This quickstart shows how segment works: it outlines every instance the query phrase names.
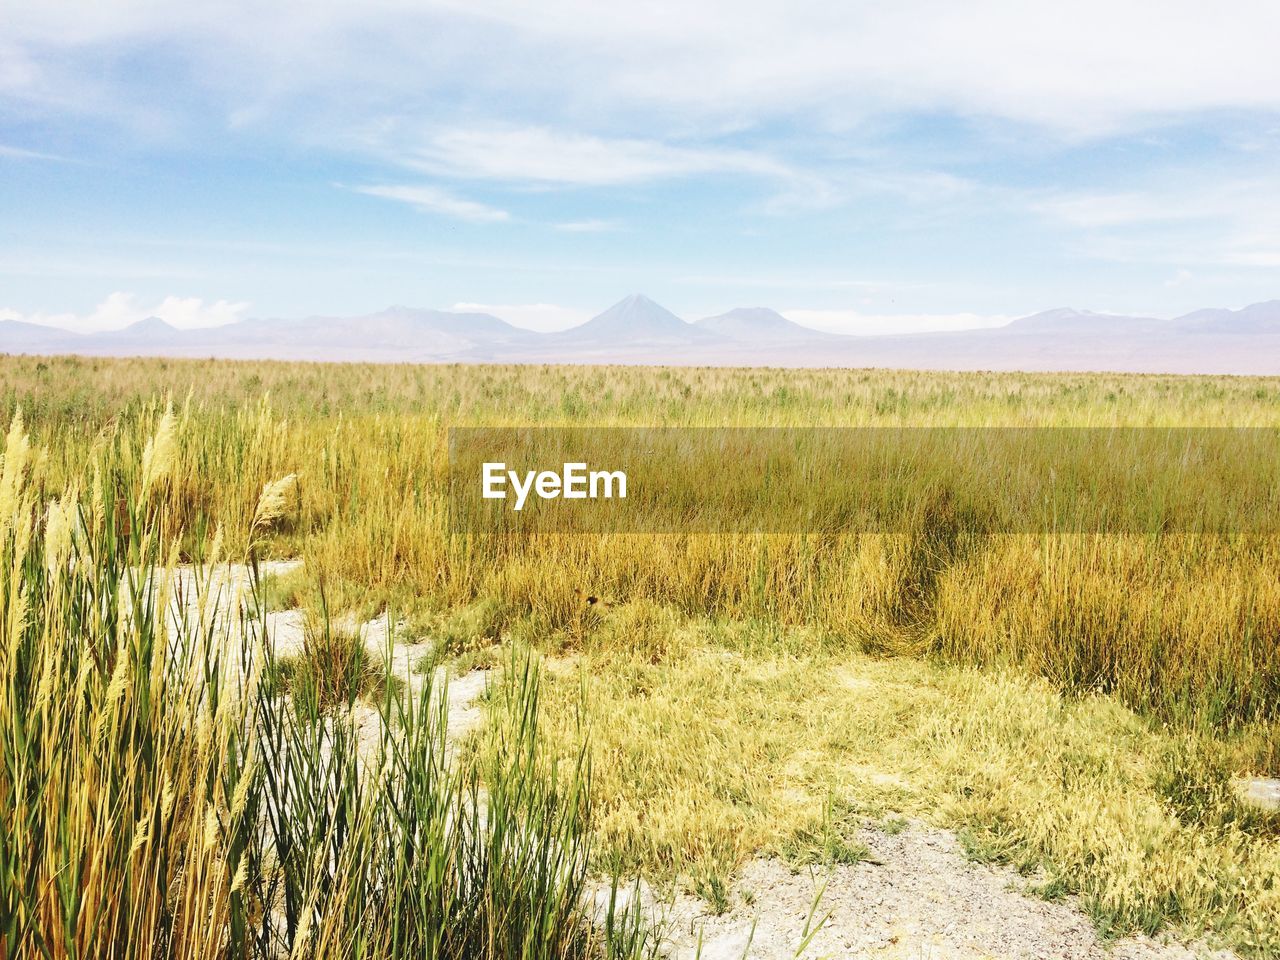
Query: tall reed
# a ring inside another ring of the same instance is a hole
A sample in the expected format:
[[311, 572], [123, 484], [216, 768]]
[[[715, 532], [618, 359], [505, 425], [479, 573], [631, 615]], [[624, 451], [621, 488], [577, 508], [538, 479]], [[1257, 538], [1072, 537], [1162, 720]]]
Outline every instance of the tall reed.
[[6, 358], [0, 396], [33, 412], [33, 427], [48, 453], [32, 472], [52, 489], [85, 482], [92, 452], [114, 435], [119, 459], [136, 470], [166, 408], [160, 389], [174, 397], [174, 465], [148, 507], [171, 525], [183, 556], [194, 556], [199, 533], [221, 525], [228, 548], [242, 552], [253, 534], [251, 518], [264, 484], [296, 474], [295, 504], [259, 545], [264, 554], [303, 556], [338, 608], [395, 605], [447, 631], [453, 619], [478, 621], [487, 638], [522, 624], [529, 635], [572, 633], [581, 615], [576, 592], [668, 604], [689, 615], [812, 626], [830, 641], [872, 650], [940, 654], [959, 661], [1013, 664], [1075, 690], [1103, 690], [1162, 718], [1220, 726], [1275, 715], [1279, 705], [1280, 543], [1275, 535], [1170, 534], [1159, 532], [982, 534], [961, 528], [921, 498], [915, 517], [894, 533], [839, 534], [474, 537], [450, 535], [447, 524], [446, 427], [459, 424], [730, 426], [1280, 426], [1280, 380], [1264, 378], [611, 368], [370, 366], [176, 361]]
[[[157, 408], [154, 431], [145, 444], [115, 433], [100, 442], [83, 484], [51, 498], [31, 478], [42, 458], [15, 417], [0, 466], [0, 956], [14, 960], [309, 957], [571, 958], [648, 956], [653, 946], [643, 926], [618, 922], [597, 928], [585, 904], [590, 845], [587, 766], [560, 771], [541, 757], [537, 743], [537, 667], [529, 658], [511, 660], [489, 758], [447, 748], [445, 693], [428, 683], [419, 699], [401, 700], [386, 683], [378, 742], [361, 753], [349, 700], [300, 710], [291, 702], [256, 619], [258, 578], [250, 576], [250, 597], [229, 597], [214, 571], [226, 560], [222, 533], [192, 537], [161, 504], [185, 478], [176, 472], [181, 415]], [[180, 541], [205, 564], [181, 576], [176, 568]]]

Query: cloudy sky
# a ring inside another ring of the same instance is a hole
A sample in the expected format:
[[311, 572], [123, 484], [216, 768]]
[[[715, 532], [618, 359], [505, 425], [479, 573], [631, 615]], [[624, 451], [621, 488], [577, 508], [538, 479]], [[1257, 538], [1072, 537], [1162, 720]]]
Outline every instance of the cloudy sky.
[[153, 312], [186, 327], [250, 316], [363, 313], [393, 304], [490, 309], [515, 322], [547, 330], [584, 319], [633, 290], [647, 293], [688, 318], [759, 303], [827, 328], [869, 332], [976, 325], [1059, 305], [1160, 315], [1280, 297], [1280, 8], [1273, 0], [869, 2], [714, 0], [625, 4], [561, 0], [368, 0], [358, 3], [123, 0], [77, 3], [0, 1], [0, 315], [91, 329], [118, 326]]

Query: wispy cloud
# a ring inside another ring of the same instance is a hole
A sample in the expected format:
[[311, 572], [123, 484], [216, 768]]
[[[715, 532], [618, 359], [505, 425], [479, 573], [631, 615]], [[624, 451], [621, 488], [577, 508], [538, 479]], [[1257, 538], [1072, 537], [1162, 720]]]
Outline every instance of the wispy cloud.
[[497, 223], [510, 221], [511, 217], [507, 211], [474, 201], [461, 198], [437, 187], [426, 185], [372, 185], [354, 187], [357, 192], [372, 196], [406, 203], [420, 211], [475, 223]]
[[421, 145], [407, 149], [400, 159], [407, 164], [430, 173], [460, 179], [492, 180], [505, 183], [603, 186], [650, 182], [658, 180], [709, 174], [739, 174], [787, 179], [795, 175], [787, 165], [762, 153], [733, 149], [673, 145], [650, 139], [608, 138], [541, 127], [478, 127], [449, 129], [433, 134]]
[[27, 149], [4, 144], [0, 144], [0, 157], [22, 160], [32, 160], [58, 162], [68, 162], [68, 158], [58, 155], [46, 152]]
[[620, 231], [623, 227], [617, 221], [598, 219], [581, 220], [564, 222], [555, 224], [554, 228], [559, 231], [573, 233], [600, 233]]
[[[550, 294], [535, 275], [630, 277], [640, 286], [673, 273], [743, 275], [746, 290], [757, 273], [850, 270], [900, 278], [917, 287], [951, 283], [965, 270], [984, 299], [964, 305], [996, 312], [1015, 294], [1057, 302], [1070, 282], [1082, 301], [1115, 296], [1120, 282], [1189, 300], [1217, 264], [1264, 296], [1280, 260], [1279, 180], [1266, 174], [1280, 156], [1279, 4], [1272, 0], [1236, 0], [1229, 15], [1195, 0], [1080, 0], [1070, 8], [1015, 0], [831, 4], [823, 0], [696, 0], [663, 9], [562, 0], [531, 4], [507, 0], [369, 0], [358, 5], [224, 1], [213, 16], [205, 5], [111, 0], [98, 4], [10, 3], [0, 44], [0, 167], [17, 174], [0, 185], [0, 200], [19, 197], [30, 226], [0, 258], [8, 289], [28, 278], [22, 304], [44, 303], [38, 272], [55, 258], [83, 277], [100, 266], [104, 290], [141, 284], [137, 265], [110, 272], [125, 234], [153, 236], [159, 268], [215, 219], [214, 240], [270, 240], [283, 247], [269, 271], [201, 251], [187, 257], [206, 282], [226, 278], [259, 303], [333, 300], [334, 260], [361, 260], [365, 295], [422, 282], [417, 252], [400, 259], [343, 233], [337, 217], [281, 216], [265, 228], [253, 202], [288, 179], [300, 189], [275, 191], [280, 205], [310, 203], [315, 181], [392, 202], [367, 209], [391, 220], [413, 209], [462, 223], [540, 225], [534, 230], [475, 230], [422, 239], [437, 259], [510, 262], [510, 269], [438, 277], [442, 301], [475, 294], [515, 304]], [[898, 298], [892, 309], [948, 310], [937, 291]], [[788, 287], [779, 283], [779, 298], [816, 307], [841, 303]], [[570, 241], [623, 225], [626, 244]], [[1181, 267], [1195, 276], [1165, 292], [1160, 281]], [[166, 277], [144, 291], [151, 296], [174, 288]], [[1183, 163], [1196, 175], [1159, 177]], [[72, 158], [47, 170], [27, 161]], [[694, 302], [719, 296], [710, 280]]]
[[144, 301], [132, 293], [118, 291], [110, 294], [87, 313], [24, 313], [9, 309], [0, 309], [0, 318], [58, 327], [78, 332], [92, 332], [119, 329], [146, 318], [157, 317], [178, 328], [189, 329], [224, 325], [244, 319], [249, 307], [248, 303], [223, 300], [207, 302], [200, 298], [168, 296], [158, 301]]
[[[939, 110], [965, 116], [997, 117], [1070, 131], [1105, 131], [1150, 125], [1155, 117], [1194, 116], [1208, 110], [1275, 110], [1280, 104], [1280, 67], [1274, 53], [1280, 10], [1271, 0], [1236, 0], [1228, 17], [1210, 4], [1156, 0], [1079, 0], [1069, 10], [1015, 0], [980, 0], [957, 6], [921, 0], [833, 7], [823, 0], [756, 0], [746, 10], [734, 0], [708, 0], [671, 6], [656, 18], [643, 4], [624, 8], [585, 0], [552, 0], [546, 3], [373, 0], [357, 5], [306, 5], [306, 30], [297, 29], [300, 5], [286, 2], [267, 9], [246, 0], [229, 0], [214, 18], [192, 5], [127, 2], [98, 4], [91, 15], [75, 4], [21, 4], [6, 13], [7, 61], [24, 64], [38, 53], [71, 83], [102, 69], [98, 57], [67, 64], [57, 54], [116, 45], [190, 48], [196, 81], [238, 105], [263, 90], [294, 94], [323, 91], [329, 101], [365, 102], [372, 91], [384, 102], [432, 103], [425, 90], [474, 91], [576, 107], [612, 104], [621, 110], [745, 123], [804, 111], [837, 118]], [[301, 98], [281, 96], [280, 104], [295, 109]], [[26, 75], [10, 66], [14, 85]]]
[[1201, 263], [1250, 267], [1268, 267], [1280, 264], [1280, 208], [1260, 200], [1280, 193], [1280, 179], [1273, 177], [1207, 178], [1199, 171], [1176, 179], [1152, 183], [1144, 188], [1119, 191], [1057, 192], [1033, 201], [1030, 209], [1050, 221], [1077, 230], [1081, 237], [1076, 247], [1100, 259], [1127, 262]]
[[918, 288], [925, 285], [895, 281], [841, 277], [819, 276], [807, 273], [786, 273], [762, 271], [752, 274], [697, 274], [674, 277], [673, 282], [683, 285], [725, 287], [738, 289], [749, 288], [788, 290], [853, 290], [865, 293]]
[[1221, 209], [1214, 211], [1206, 203], [1202, 194], [1192, 198], [1146, 192], [1084, 192], [1057, 194], [1032, 204], [1033, 209], [1047, 217], [1072, 227], [1099, 228], [1122, 227], [1199, 219], [1221, 214]]

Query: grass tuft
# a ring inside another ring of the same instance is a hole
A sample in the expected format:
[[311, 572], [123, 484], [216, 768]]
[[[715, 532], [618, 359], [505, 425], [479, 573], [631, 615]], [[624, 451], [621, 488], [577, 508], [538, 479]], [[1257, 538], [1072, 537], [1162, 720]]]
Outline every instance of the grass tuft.
[[[0, 955], [15, 960], [332, 957], [553, 958], [557, 960], [653, 957], [652, 935], [638, 920], [618, 920], [607, 932], [597, 928], [584, 901], [590, 848], [590, 772], [584, 756], [566, 767], [543, 755], [539, 737], [539, 671], [532, 657], [513, 658], [488, 758], [448, 750], [447, 703], [433, 683], [416, 698], [387, 684], [380, 689], [378, 737], [368, 743], [349, 707], [376, 671], [356, 637], [319, 624], [293, 661], [275, 660], [261, 639], [261, 596], [232, 602], [209, 571], [191, 571], [191, 585], [178, 592], [172, 520], [143, 506], [174, 474], [170, 471], [172, 415], [168, 411], [141, 461], [120, 438], [100, 449], [93, 489], [63, 492], [56, 512], [41, 508], [30, 480], [29, 446], [17, 421], [0, 466], [0, 860]], [[224, 562], [214, 540], [190, 540], [211, 566]], [[119, 490], [130, 530], [116, 525]]]

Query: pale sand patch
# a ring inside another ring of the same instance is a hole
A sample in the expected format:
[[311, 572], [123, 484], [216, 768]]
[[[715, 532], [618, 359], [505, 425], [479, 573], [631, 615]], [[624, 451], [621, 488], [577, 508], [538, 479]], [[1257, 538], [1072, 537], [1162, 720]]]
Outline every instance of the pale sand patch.
[[[167, 580], [171, 622], [175, 629], [182, 623], [202, 625], [229, 645], [223, 664], [230, 673], [239, 670], [241, 627], [247, 622], [253, 635], [260, 623], [265, 644], [280, 658], [294, 657], [304, 652], [306, 617], [302, 610], [274, 611], [259, 615], [250, 609], [252, 570], [244, 564], [221, 564], [211, 567], [178, 566]], [[445, 667], [437, 667], [432, 673], [421, 673], [418, 666], [432, 657], [434, 649], [432, 642], [405, 643], [394, 639], [400, 635], [399, 624], [392, 624], [385, 613], [362, 624], [347, 614], [334, 619], [333, 628], [358, 634], [372, 657], [388, 661], [389, 672], [403, 683], [406, 693], [420, 699], [429, 676], [433, 682], [433, 692], [439, 695], [447, 689], [448, 739], [452, 744], [477, 727], [484, 717], [479, 703], [493, 670], [474, 670], [462, 677], [449, 679]], [[351, 710], [362, 753], [372, 752], [380, 741], [382, 725], [377, 708], [359, 702]], [[302, 566], [302, 559], [263, 561], [258, 564], [259, 577], [289, 574]]]
[[[702, 960], [792, 960], [806, 936], [806, 925], [825, 919], [803, 957], [927, 958], [933, 960], [1189, 960], [1206, 957], [1233, 960], [1235, 954], [1138, 936], [1107, 943], [1100, 941], [1091, 920], [1070, 899], [1052, 903], [1024, 892], [1029, 882], [1010, 868], [980, 865], [965, 858], [954, 834], [917, 821], [896, 835], [867, 828], [862, 835], [874, 861], [797, 873], [779, 860], [761, 857], [746, 864], [733, 885], [730, 910], [721, 916], [712, 916], [705, 901], [685, 893], [663, 901], [644, 885], [640, 890], [641, 910], [663, 931], [667, 955], [675, 960], [692, 960], [701, 941]], [[608, 889], [596, 887], [593, 896], [598, 917], [607, 906]], [[631, 890], [620, 890], [621, 903], [635, 898]], [[814, 897], [824, 883], [826, 887], [814, 912]]]
[[[480, 703], [494, 670], [474, 670], [460, 677], [450, 677], [447, 667], [441, 666], [428, 673], [420, 672], [419, 664], [430, 661], [434, 646], [429, 642], [412, 644], [395, 644], [389, 663], [391, 675], [403, 681], [406, 696], [411, 696], [415, 702], [421, 702], [428, 679], [432, 682], [432, 694], [447, 697], [446, 728], [450, 755], [454, 744], [480, 725], [483, 719], [483, 709]], [[383, 724], [378, 708], [358, 702], [352, 709], [351, 714], [356, 730], [361, 754], [367, 757], [375, 753], [382, 737]], [[380, 646], [366, 640], [366, 646], [374, 656], [383, 656], [387, 650], [384, 631]], [[376, 628], [371, 634], [376, 640], [378, 633]]]
[[[242, 626], [247, 621], [264, 624], [266, 640], [278, 657], [294, 656], [302, 650], [304, 631], [304, 615], [297, 610], [271, 612], [260, 617], [248, 607], [251, 596], [251, 569], [245, 564], [224, 563], [200, 568], [188, 565], [177, 566], [171, 571], [156, 570], [152, 575], [151, 590], [158, 590], [162, 587], [168, 591], [168, 607], [171, 629], [195, 624], [232, 644], [243, 637]], [[282, 576], [302, 567], [302, 559], [260, 561], [258, 568], [260, 577]], [[232, 650], [227, 665], [233, 668], [239, 663], [238, 650]]]
[[1280, 811], [1280, 778], [1257, 777], [1253, 778], [1241, 778], [1235, 781], [1234, 785], [1238, 796], [1245, 804], [1264, 810], [1273, 811]]

